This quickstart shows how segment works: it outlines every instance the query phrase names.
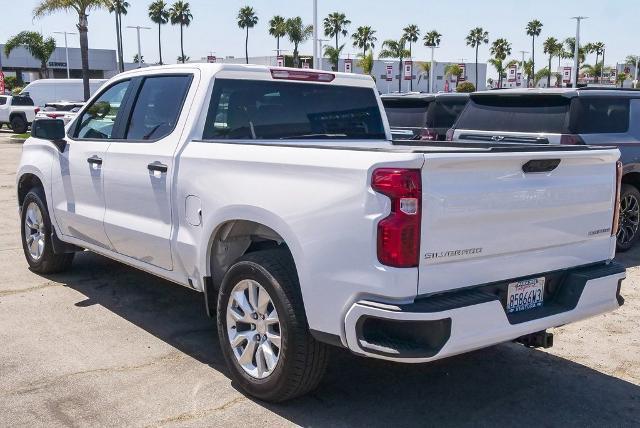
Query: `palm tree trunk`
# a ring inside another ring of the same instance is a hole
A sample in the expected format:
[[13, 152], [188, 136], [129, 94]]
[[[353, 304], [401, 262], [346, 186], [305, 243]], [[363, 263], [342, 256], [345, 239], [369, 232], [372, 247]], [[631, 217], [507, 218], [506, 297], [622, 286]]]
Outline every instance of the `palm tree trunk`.
[[478, 54], [479, 46], [480, 45], [476, 44], [475, 61], [475, 82], [476, 90], [479, 90], [478, 85]]
[[534, 82], [534, 87], [535, 85], [535, 36], [532, 36], [532, 53], [531, 62], [532, 60], [531, 75], [533, 76]]
[[[412, 73], [413, 75], [413, 69], [411, 72], [410, 89], [410, 91], [413, 91], [413, 78]], [[412, 44], [413, 43], [409, 42], [409, 48], [410, 58], [412, 61]]]
[[245, 52], [246, 64], [248, 64], [249, 63], [248, 58], [248, 45], [249, 31], [249, 27], [247, 27], [246, 30], [245, 48]]
[[276, 49], [277, 55], [280, 55], [280, 36], [278, 36], [277, 39], [277, 51]]
[[339, 34], [337, 31], [336, 36], [336, 51], [338, 50], [339, 38]]
[[158, 36], [159, 54], [159, 64], [163, 66], [162, 52], [161, 33], [161, 23], [158, 23]]
[[551, 75], [551, 70], [552, 56], [550, 53], [549, 58], [548, 80], [547, 85], [548, 89], [550, 87]]
[[400, 57], [400, 60], [399, 65], [400, 63], [399, 70], [399, 91], [397, 92], [401, 93], [402, 91], [402, 86], [403, 68], [403, 59], [404, 58]]
[[185, 61], [185, 58], [183, 46], [183, 26], [181, 23], [180, 28], [180, 36], [181, 54], [182, 56], [181, 61], [184, 65]]
[[596, 52], [595, 70], [594, 82], [597, 83], [599, 82], [598, 75], [597, 67], [598, 65], [599, 58], [599, 54], [600, 53]]
[[83, 93], [84, 91], [84, 101], [86, 101], [90, 98], [89, 77], [88, 41], [88, 16], [83, 12], [79, 12], [79, 18], [78, 27], [80, 38], [81, 59], [82, 65]]

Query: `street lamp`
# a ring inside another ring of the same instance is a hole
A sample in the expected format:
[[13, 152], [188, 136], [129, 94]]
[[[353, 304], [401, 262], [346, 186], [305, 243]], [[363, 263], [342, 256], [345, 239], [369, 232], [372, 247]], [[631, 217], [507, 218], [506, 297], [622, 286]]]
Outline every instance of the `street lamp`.
[[54, 32], [54, 34], [63, 34], [64, 36], [65, 43], [66, 63], [67, 79], [70, 79], [70, 73], [69, 56], [68, 43], [67, 36], [70, 35], [77, 35], [77, 33], [63, 31], [63, 32], [56, 31], [58, 32]]
[[431, 63], [429, 77], [429, 92], [432, 93], [434, 92], [434, 79], [435, 67], [434, 54], [434, 50], [440, 46], [438, 46], [433, 45], [428, 47], [431, 49]]
[[[518, 51], [522, 54], [521, 71], [522, 75], [524, 75], [525, 55], [529, 53], [528, 51], [522, 50], [520, 51]], [[527, 74], [527, 88], [529, 85], [529, 77]], [[548, 71], [551, 72], [551, 70]]]
[[142, 57], [141, 46], [140, 29], [148, 30], [152, 29], [150, 27], [136, 26], [127, 26], [127, 28], [134, 29], [138, 30], [137, 31], [137, 35], [138, 53], [138, 68], [142, 68]]
[[579, 56], [580, 34], [580, 26], [581, 20], [588, 19], [588, 17], [580, 16], [570, 18], [576, 20], [576, 32], [574, 52], [574, 65], [573, 84], [573, 88], [577, 88], [578, 77], [579, 69], [578, 71], [579, 63]]
[[318, 37], [318, 9], [317, 0], [313, 0], [313, 57], [314, 67], [317, 67], [317, 63], [319, 62], [318, 47], [319, 40]]

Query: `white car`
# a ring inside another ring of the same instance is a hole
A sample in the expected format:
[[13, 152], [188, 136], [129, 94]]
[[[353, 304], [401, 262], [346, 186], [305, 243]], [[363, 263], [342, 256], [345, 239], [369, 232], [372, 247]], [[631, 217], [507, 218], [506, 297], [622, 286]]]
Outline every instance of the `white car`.
[[17, 177], [24, 254], [32, 271], [45, 274], [71, 268], [74, 252], [87, 249], [203, 293], [208, 314], [217, 316], [218, 336], [231, 376], [244, 391], [263, 400], [281, 401], [306, 393], [317, 385], [327, 364], [328, 345], [343, 347], [358, 355], [408, 363], [426, 362], [516, 339], [533, 346], [550, 346], [546, 329], [611, 311], [624, 303], [619, 291], [626, 269], [612, 261], [615, 253], [619, 186], [618, 149], [594, 147], [501, 146], [436, 143], [395, 146], [372, 78], [361, 75], [225, 64], [189, 64], [130, 71], [114, 77], [88, 103], [65, 131], [60, 120], [37, 120], [32, 138], [25, 142]]
[[26, 96], [14, 96], [0, 95], [0, 128], [4, 123], [12, 129], [14, 133], [21, 134], [26, 133], [28, 128], [35, 119], [36, 115], [40, 109], [34, 106], [34, 103], [32, 99]]
[[37, 113], [35, 118], [36, 120], [43, 119], [62, 119], [65, 125], [66, 125], [74, 119], [84, 104], [83, 102], [77, 102], [59, 101], [61, 102], [48, 103]]

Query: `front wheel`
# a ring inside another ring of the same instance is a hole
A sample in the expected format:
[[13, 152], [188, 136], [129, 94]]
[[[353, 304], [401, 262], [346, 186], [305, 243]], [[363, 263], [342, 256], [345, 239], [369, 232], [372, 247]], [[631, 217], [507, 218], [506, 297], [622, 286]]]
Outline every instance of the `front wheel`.
[[17, 134], [22, 134], [26, 133], [28, 128], [28, 124], [26, 120], [21, 116], [14, 116], [11, 120], [11, 127], [13, 132]]
[[262, 400], [280, 402], [305, 394], [315, 388], [321, 379], [326, 367], [328, 352], [327, 346], [315, 340], [309, 332], [294, 264], [288, 252], [280, 250], [267, 250], [248, 254], [235, 263], [225, 275], [218, 297], [218, 313], [217, 322], [220, 344], [232, 377], [245, 392]]
[[28, 192], [22, 205], [21, 216], [22, 229], [21, 227], [22, 244], [25, 256], [30, 267], [34, 272], [45, 274], [60, 272], [68, 269], [71, 265], [74, 255], [73, 253], [63, 254], [57, 254], [53, 252], [52, 235], [53, 231], [48, 212], [46, 206], [44, 192], [39, 188], [34, 188]]
[[628, 184], [623, 184], [621, 189], [620, 206], [620, 213], [619, 226], [617, 234], [617, 250], [623, 252], [629, 250], [637, 241], [640, 234], [638, 233], [640, 224], [640, 193], [636, 187]]

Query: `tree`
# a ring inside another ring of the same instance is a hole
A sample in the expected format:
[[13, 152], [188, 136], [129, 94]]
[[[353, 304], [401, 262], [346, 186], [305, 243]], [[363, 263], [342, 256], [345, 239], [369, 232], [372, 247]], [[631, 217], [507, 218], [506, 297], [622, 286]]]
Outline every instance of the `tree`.
[[498, 73], [498, 88], [502, 88], [502, 82], [505, 72], [506, 66], [504, 65], [504, 61], [508, 55], [511, 55], [511, 45], [505, 38], [500, 38], [495, 40], [492, 44], [490, 49], [490, 53], [493, 57], [489, 61], [494, 67]]
[[287, 31], [286, 20], [284, 17], [276, 15], [269, 22], [269, 34], [277, 39], [277, 55], [281, 54], [280, 53], [280, 38], [286, 36]]
[[117, 51], [119, 67], [120, 72], [124, 72], [123, 36], [122, 35], [122, 15], [126, 15], [129, 7], [130, 6], [128, 2], [124, 0], [109, 0], [108, 9], [110, 13], [114, 13], [116, 21], [116, 29]]
[[409, 55], [409, 51], [406, 48], [406, 42], [404, 38], [400, 38], [399, 40], [394, 40], [390, 39], [383, 42], [382, 46], [382, 50], [379, 55], [379, 58], [399, 59], [399, 92], [402, 92], [402, 84], [403, 60]]
[[531, 57], [532, 61], [532, 73], [535, 74], [535, 38], [539, 36], [541, 33], [543, 25], [539, 20], [536, 19], [529, 22], [526, 27], [526, 34], [532, 38], [532, 53]]
[[616, 83], [620, 84], [621, 89], [623, 86], [624, 88], [624, 83], [629, 77], [629, 75], [628, 74], [624, 72], [621, 72], [617, 74], [616, 79]]
[[548, 55], [548, 68], [549, 72], [547, 76], [547, 87], [551, 87], [551, 76], [552, 58], [557, 55], [561, 55], [562, 46], [558, 40], [554, 37], [548, 37], [543, 44], [544, 53]]
[[193, 20], [193, 16], [190, 10], [190, 3], [179, 0], [173, 4], [169, 10], [170, 17], [170, 21], [172, 25], [180, 25], [180, 42], [181, 54], [179, 58], [182, 63], [185, 63], [187, 58], [184, 52], [184, 42], [183, 31], [184, 27], [188, 27]]
[[470, 31], [466, 38], [466, 44], [471, 47], [475, 49], [475, 85], [478, 86], [478, 53], [480, 45], [489, 43], [488, 32], [481, 27], [476, 27]]
[[161, 27], [169, 22], [170, 17], [170, 13], [167, 9], [167, 4], [162, 0], [157, 0], [150, 4], [148, 11], [149, 17], [152, 21], [158, 25], [158, 37], [159, 59], [159, 64], [163, 66], [162, 52]]
[[[15, 76], [5, 76], [5, 86], [6, 90], [10, 91], [14, 91], [12, 90], [19, 85], [18, 78]], [[5, 95], [3, 94], [0, 93], [0, 95]]]
[[294, 67], [298, 68], [300, 63], [299, 58], [299, 53], [298, 49], [300, 44], [305, 42], [311, 37], [313, 30], [313, 25], [304, 25], [301, 17], [298, 17], [287, 19], [286, 23], [287, 33], [290, 42], [294, 44], [293, 57]]
[[[412, 53], [412, 44], [419, 40], [420, 30], [417, 25], [409, 25], [403, 29], [403, 37], [409, 44], [409, 58], [411, 59], [413, 58]], [[410, 90], [413, 90], [413, 77], [410, 81]]]
[[369, 26], [361, 26], [357, 28], [356, 33], [352, 34], [353, 46], [363, 50], [363, 58], [367, 56], [367, 50], [375, 48], [375, 42], [377, 42], [377, 38], [375, 37], [376, 31]]
[[328, 15], [323, 21], [324, 25], [324, 30], [325, 36], [335, 37], [335, 47], [337, 51], [339, 48], [339, 36], [341, 35], [345, 37], [348, 35], [347, 27], [351, 24], [351, 21], [347, 19], [345, 13], [335, 12]]
[[326, 46], [325, 49], [324, 55], [328, 57], [330, 62], [332, 65], [332, 71], [338, 71], [340, 55], [345, 45], [343, 43], [337, 50], [332, 46]]
[[[517, 64], [522, 68], [523, 72], [523, 77], [525, 76], [527, 77], [527, 81], [532, 78], [534, 77], [533, 67], [533, 63], [531, 59], [529, 61], [525, 60], [524, 62], [520, 61], [517, 61]], [[535, 87], [535, 83], [534, 81], [534, 85]]]
[[254, 27], [258, 23], [259, 19], [255, 12], [253, 8], [249, 6], [245, 6], [240, 9], [237, 18], [237, 25], [242, 29], [246, 29], [245, 48], [245, 52], [246, 64], [250, 63], [249, 62], [248, 49], [249, 29]]
[[475, 92], [476, 89], [472, 82], [465, 81], [460, 84], [456, 87], [456, 92], [461, 93], [468, 93]]
[[373, 52], [369, 52], [369, 54], [362, 54], [357, 64], [363, 71], [364, 74], [369, 75], [375, 80], [375, 78], [372, 74], [373, 69], [375, 61], [374, 62]]
[[595, 82], [598, 83], [600, 78], [602, 75], [602, 71], [604, 64], [599, 65], [599, 58], [601, 54], [603, 57], [603, 63], [604, 61], [604, 56], [605, 44], [602, 42], [595, 42], [591, 44], [591, 52], [596, 53], [596, 58], [595, 67], [598, 74], [595, 75]]
[[52, 37], [44, 38], [39, 32], [24, 31], [10, 38], [5, 45], [4, 53], [8, 57], [14, 49], [20, 46], [25, 47], [30, 54], [35, 58], [40, 61], [40, 67], [39, 74], [40, 78], [48, 77], [48, 61], [55, 50], [56, 46], [56, 41]]
[[424, 43], [424, 46], [429, 47], [437, 47], [440, 45], [442, 34], [435, 30], [433, 30], [425, 34], [425, 35], [423, 39]]
[[445, 74], [445, 78], [448, 79], [453, 75], [456, 79], [456, 89], [459, 82], [459, 80], [462, 75], [463, 71], [459, 64], [450, 64], [445, 67], [444, 74]]
[[429, 62], [420, 62], [417, 64], [419, 69], [418, 86], [420, 82], [420, 81], [423, 77], [426, 79], [427, 83], [427, 92], [430, 92], [430, 83], [431, 63]]
[[[566, 48], [564, 55], [565, 58], [573, 58], [575, 51], [575, 37], [569, 37], [564, 40], [564, 44]], [[585, 62], [586, 56], [589, 46], [585, 45], [586, 46], [580, 46], [578, 52], [578, 71], [581, 67], [581, 64]]]
[[34, 18], [40, 18], [61, 11], [68, 12], [73, 11], [77, 13], [78, 17], [78, 22], [77, 26], [80, 37], [80, 45], [82, 65], [82, 72], [84, 95], [85, 102], [90, 97], [89, 78], [88, 47], [88, 13], [93, 10], [97, 10], [109, 7], [108, 0], [41, 0], [35, 8], [33, 12]]

